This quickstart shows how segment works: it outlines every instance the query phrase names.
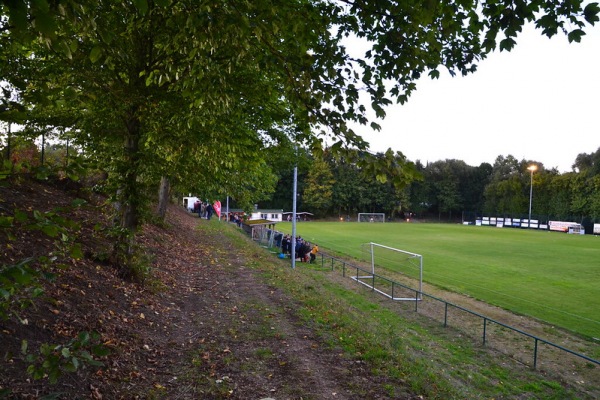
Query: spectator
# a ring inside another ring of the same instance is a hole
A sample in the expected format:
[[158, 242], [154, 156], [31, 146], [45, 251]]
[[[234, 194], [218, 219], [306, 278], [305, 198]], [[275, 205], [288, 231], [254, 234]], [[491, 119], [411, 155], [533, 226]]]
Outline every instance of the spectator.
[[206, 208], [206, 215], [208, 220], [210, 220], [212, 215], [214, 211], [214, 210], [213, 206], [209, 203], [207, 203]]
[[310, 262], [311, 264], [315, 262], [317, 253], [318, 253], [319, 249], [317, 244], [315, 244], [311, 250], [310, 253]]
[[285, 235], [282, 241], [281, 250], [282, 248], [282, 253], [287, 255], [291, 253], [291, 240], [289, 235]]

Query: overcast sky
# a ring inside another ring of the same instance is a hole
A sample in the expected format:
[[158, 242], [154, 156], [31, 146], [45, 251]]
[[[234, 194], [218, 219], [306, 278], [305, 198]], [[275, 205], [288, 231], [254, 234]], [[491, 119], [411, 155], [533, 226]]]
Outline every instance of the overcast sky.
[[498, 155], [542, 162], [546, 168], [556, 167], [561, 172], [569, 172], [578, 154], [595, 152], [600, 146], [600, 26], [596, 26], [584, 36], [581, 43], [569, 43], [564, 35], [549, 39], [531, 27], [518, 38], [516, 47], [510, 52], [496, 52], [480, 63], [477, 72], [467, 77], [451, 77], [444, 73], [439, 80], [423, 79], [417, 83], [417, 90], [405, 105], [388, 108], [382, 131], [377, 133], [363, 128], [358, 128], [374, 151], [384, 151], [390, 147], [395, 151], [400, 151], [411, 161], [419, 160], [423, 163], [448, 159], [462, 160], [473, 166], [478, 166], [483, 162], [493, 163]]

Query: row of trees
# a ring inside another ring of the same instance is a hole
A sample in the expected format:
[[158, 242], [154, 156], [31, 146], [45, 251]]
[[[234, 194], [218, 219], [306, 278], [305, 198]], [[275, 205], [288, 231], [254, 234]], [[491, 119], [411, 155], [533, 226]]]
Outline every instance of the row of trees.
[[[527, 216], [532, 178], [534, 191], [532, 210], [534, 216], [560, 220], [600, 219], [600, 149], [590, 154], [580, 153], [574, 162], [572, 172], [560, 173], [555, 169], [546, 169], [541, 161], [518, 160], [511, 156], [498, 156], [494, 164], [484, 163], [478, 166], [471, 166], [460, 160], [441, 160], [424, 165], [419, 161], [411, 162], [398, 153], [375, 154], [381, 165], [387, 165], [388, 173], [394, 176], [393, 168], [398, 168], [396, 175], [404, 177], [407, 181], [394, 184], [392, 180], [379, 180], [366, 169], [360, 167], [357, 161], [359, 154], [355, 152], [353, 157], [336, 157], [328, 150], [313, 155], [304, 148], [286, 153], [279, 147], [270, 147], [264, 150], [268, 155], [264, 173], [256, 177], [261, 181], [253, 186], [246, 185], [247, 195], [233, 198], [236, 207], [250, 208], [252, 201], [259, 201], [262, 208], [292, 209], [293, 166], [298, 166], [298, 207], [315, 213], [320, 217], [339, 217], [364, 212], [382, 212], [393, 218], [404, 217], [408, 212], [424, 217], [448, 220], [459, 218], [467, 211], [470, 217], [476, 214], [518, 216]], [[4, 146], [2, 153], [13, 173], [21, 171], [35, 171], [39, 174], [61, 173], [75, 176], [82, 170], [81, 161], [87, 158], [64, 142], [41, 145], [27, 138], [26, 132], [14, 132], [10, 146]], [[534, 164], [537, 168], [532, 177], [527, 167]]]
[[[380, 182], [350, 162], [332, 157], [326, 152], [324, 157], [307, 157], [313, 162], [300, 164], [298, 188], [301, 209], [316, 213], [320, 217], [337, 217], [355, 214], [359, 212], [382, 212], [391, 218], [405, 217], [409, 212], [423, 217], [447, 220], [460, 219], [466, 210], [472, 219], [477, 215], [527, 217], [532, 181], [534, 194], [532, 205], [533, 216], [545, 219], [580, 221], [584, 219], [600, 220], [600, 149], [590, 154], [580, 153], [574, 162], [572, 172], [560, 173], [555, 169], [546, 169], [542, 162], [530, 160], [518, 160], [511, 156], [498, 156], [494, 164], [484, 163], [478, 166], [470, 166], [460, 160], [442, 160], [422, 165], [418, 160], [414, 165], [415, 178], [408, 184], [396, 187], [388, 182]], [[272, 199], [261, 203], [261, 207], [291, 209], [291, 172], [285, 171], [278, 183], [277, 190]], [[535, 164], [537, 169], [533, 176], [527, 168]], [[377, 157], [386, 157], [383, 153]]]
[[[0, 121], [26, 127], [18, 134], [31, 140], [43, 133], [49, 139], [53, 135], [78, 153], [67, 171], [73, 178], [84, 171], [99, 171], [115, 216], [113, 261], [126, 275], [135, 257], [135, 233], [146, 218], [150, 201], [158, 197], [159, 214], [164, 215], [166, 201], [172, 191], [204, 193], [207, 197], [231, 196], [246, 205], [266, 197], [277, 180], [269, 158], [276, 152], [281, 162], [294, 159], [298, 147], [318, 156], [324, 139], [328, 139], [332, 159], [352, 165], [380, 183], [390, 182], [397, 192], [417, 177], [413, 165], [391, 151], [374, 156], [365, 151], [368, 146], [350, 126], [380, 127], [368, 118], [370, 110], [383, 119], [385, 106], [394, 101], [404, 103], [415, 89], [415, 81], [425, 74], [435, 78], [443, 71], [464, 74], [475, 72], [478, 62], [494, 49], [511, 50], [524, 23], [533, 23], [548, 37], [562, 32], [571, 41], [581, 41], [586, 25], [597, 23], [600, 9], [596, 3], [531, 1], [460, 1], [400, 2], [393, 0], [356, 1], [304, 0], [121, 0], [18, 0], [0, 3], [0, 85]], [[350, 36], [364, 41], [366, 50], [362, 55], [350, 54], [343, 43]], [[347, 198], [339, 201], [339, 211], [357, 199]], [[5, 144], [10, 147], [13, 134], [9, 127]], [[353, 175], [352, 168], [339, 173]]]

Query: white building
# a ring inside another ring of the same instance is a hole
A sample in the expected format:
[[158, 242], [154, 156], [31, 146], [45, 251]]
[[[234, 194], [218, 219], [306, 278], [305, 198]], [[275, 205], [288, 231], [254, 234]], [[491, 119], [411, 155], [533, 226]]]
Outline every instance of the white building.
[[189, 196], [187, 197], [183, 197], [183, 205], [187, 210], [192, 211], [193, 209], [194, 203], [200, 199], [198, 198], [193, 196]]
[[283, 209], [277, 210], [268, 209], [260, 210], [262, 209], [257, 209], [252, 211], [251, 215], [251, 219], [254, 220], [262, 219], [266, 220], [279, 222], [283, 221]]

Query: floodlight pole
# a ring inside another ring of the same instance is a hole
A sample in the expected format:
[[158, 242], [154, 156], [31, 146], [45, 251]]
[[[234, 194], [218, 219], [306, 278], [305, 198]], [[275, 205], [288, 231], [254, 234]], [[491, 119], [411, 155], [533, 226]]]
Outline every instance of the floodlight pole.
[[530, 177], [531, 175], [530, 182], [530, 188], [529, 207], [529, 211], [528, 228], [531, 228], [532, 205], [532, 199], [533, 179], [533, 172], [537, 170], [537, 167], [534, 163], [527, 168], [530, 172]]
[[292, 228], [291, 250], [292, 268], [293, 269], [295, 268], [296, 260], [295, 251], [296, 253], [296, 221], [297, 189], [297, 164], [294, 168], [293, 179], [293, 195]]

